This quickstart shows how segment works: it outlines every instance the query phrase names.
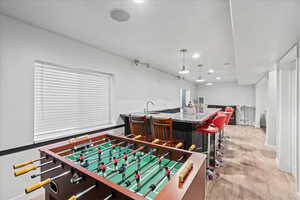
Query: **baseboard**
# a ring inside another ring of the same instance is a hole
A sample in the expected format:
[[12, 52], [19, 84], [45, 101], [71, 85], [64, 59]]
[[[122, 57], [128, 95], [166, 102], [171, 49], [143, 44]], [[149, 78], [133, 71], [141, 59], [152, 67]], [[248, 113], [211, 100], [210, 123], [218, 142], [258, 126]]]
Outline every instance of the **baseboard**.
[[300, 200], [300, 193], [298, 191], [295, 196], [296, 200]]

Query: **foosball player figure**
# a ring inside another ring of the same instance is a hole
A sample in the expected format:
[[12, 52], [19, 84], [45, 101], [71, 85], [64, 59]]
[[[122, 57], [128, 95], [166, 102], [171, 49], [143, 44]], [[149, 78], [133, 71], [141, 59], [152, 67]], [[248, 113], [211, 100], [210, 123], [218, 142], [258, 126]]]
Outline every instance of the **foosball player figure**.
[[124, 158], [126, 166], [128, 163], [128, 154], [126, 153], [124, 153]]
[[158, 158], [158, 163], [161, 168], [162, 160], [161, 158], [160, 158]]
[[115, 170], [117, 170], [118, 161], [119, 160], [115, 158], [117, 157], [113, 157], [114, 169]]
[[136, 169], [135, 174], [135, 178], [137, 185], [137, 189], [141, 188], [140, 187], [140, 183], [141, 175]]
[[102, 176], [105, 176], [105, 172], [107, 167], [104, 163], [105, 162], [101, 162], [99, 168], [99, 169], [102, 173]]
[[89, 165], [88, 160], [86, 158], [85, 162], [81, 162], [81, 166], [86, 167], [90, 166]]
[[168, 179], [169, 180], [170, 180], [170, 176], [171, 172], [168, 167], [165, 167], [165, 173]]
[[110, 149], [109, 152], [109, 158], [110, 162], [112, 158], [112, 151], [114, 150]]
[[122, 181], [126, 180], [125, 179], [125, 177], [126, 165], [123, 163], [121, 167], [119, 169], [119, 173], [122, 174]]
[[[156, 185], [152, 184], [150, 186], [151, 191], [154, 191], [156, 189]], [[150, 192], [149, 191], [149, 193], [150, 193]]]
[[141, 159], [139, 154], [137, 157], [138, 162], [137, 160], [137, 168], [139, 171], [141, 163], [141, 161], [140, 163]]
[[103, 152], [101, 148], [98, 148], [98, 160], [100, 161], [101, 160], [102, 152]]
[[76, 160], [80, 161], [81, 165], [83, 163], [84, 159], [84, 157], [82, 153], [81, 153], [78, 159]]

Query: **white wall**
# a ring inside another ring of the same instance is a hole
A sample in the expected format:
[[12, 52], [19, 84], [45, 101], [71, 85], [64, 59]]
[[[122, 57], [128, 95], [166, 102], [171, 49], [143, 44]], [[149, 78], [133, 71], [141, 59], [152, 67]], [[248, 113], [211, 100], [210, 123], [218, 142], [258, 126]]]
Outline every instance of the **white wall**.
[[265, 75], [255, 86], [255, 105], [256, 109], [255, 122], [255, 126], [258, 128], [260, 128], [260, 117], [267, 112], [268, 88], [268, 80], [266, 76]]
[[278, 126], [277, 125], [277, 115], [278, 111], [277, 98], [277, 71], [275, 70], [268, 73], [268, 86], [267, 90], [268, 94], [267, 105], [267, 119], [266, 138], [266, 145], [271, 148], [271, 149], [276, 151], [277, 140], [276, 142]]
[[195, 88], [194, 84], [184, 81], [152, 69], [147, 69], [143, 67], [136, 67], [127, 59], [114, 55], [105, 52], [77, 41], [34, 27], [28, 25], [4, 16], [0, 15], [0, 48], [1, 56], [0, 75], [1, 85], [0, 94], [1, 98], [0, 105], [0, 150], [21, 146], [33, 143], [33, 82], [34, 60], [41, 60], [67, 66], [76, 67], [95, 70], [114, 74], [114, 85], [113, 116], [116, 123], [119, 119], [119, 114], [134, 111], [142, 111], [147, 100], [154, 100], [157, 106], [152, 109], [170, 108], [179, 106], [180, 88], [190, 88], [193, 94]]
[[254, 106], [255, 104], [255, 98], [254, 87], [251, 85], [239, 85], [236, 83], [232, 82], [229, 82], [225, 83], [215, 83], [215, 84], [211, 86], [207, 86], [202, 84], [197, 86], [196, 93], [196, 95], [205, 97], [205, 103], [207, 104], [220, 105], [247, 105]]

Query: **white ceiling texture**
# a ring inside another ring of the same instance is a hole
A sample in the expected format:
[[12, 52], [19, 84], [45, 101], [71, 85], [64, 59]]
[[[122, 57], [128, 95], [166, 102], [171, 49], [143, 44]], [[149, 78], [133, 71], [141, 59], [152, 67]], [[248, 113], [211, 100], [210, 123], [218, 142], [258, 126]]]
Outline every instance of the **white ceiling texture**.
[[[177, 75], [181, 67], [181, 55], [179, 50], [183, 48], [188, 49], [187, 56], [187, 66], [191, 73], [183, 76], [187, 80], [195, 82], [200, 73], [205, 80], [212, 82], [235, 81], [241, 84], [254, 84], [267, 71], [271, 69], [278, 58], [300, 38], [300, 0], [294, 0], [166, 0], [25, 0], [0, 0], [0, 13], [7, 15], [92, 45], [99, 48], [130, 59], [138, 59], [142, 62], [149, 63], [153, 67]], [[130, 15], [129, 21], [123, 22], [114, 21], [110, 16], [110, 11], [117, 8], [126, 10]], [[194, 52], [200, 53], [200, 57], [196, 59], [192, 58]], [[210, 75], [206, 72], [210, 69], [214, 69], [214, 73]], [[144, 1], [144, 3], [136, 3], [136, 1]], [[222, 80], [215, 80], [219, 76]], [[199, 64], [203, 65], [200, 70]]]

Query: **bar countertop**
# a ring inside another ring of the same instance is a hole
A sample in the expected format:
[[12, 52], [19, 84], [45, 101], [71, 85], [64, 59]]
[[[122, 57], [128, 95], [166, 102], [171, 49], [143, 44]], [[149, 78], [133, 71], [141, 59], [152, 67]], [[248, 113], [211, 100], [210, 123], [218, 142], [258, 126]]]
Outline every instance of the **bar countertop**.
[[151, 111], [148, 113], [140, 112], [136, 112], [127, 114], [123, 114], [120, 116], [130, 116], [128, 115], [137, 116], [145, 116], [145, 115], [150, 118], [151, 116], [155, 118], [170, 118], [177, 122], [192, 123], [200, 123], [206, 120], [213, 115], [222, 109], [211, 108], [207, 108], [204, 113], [191, 114], [187, 113], [180, 112], [174, 113], [159, 112]]

